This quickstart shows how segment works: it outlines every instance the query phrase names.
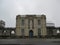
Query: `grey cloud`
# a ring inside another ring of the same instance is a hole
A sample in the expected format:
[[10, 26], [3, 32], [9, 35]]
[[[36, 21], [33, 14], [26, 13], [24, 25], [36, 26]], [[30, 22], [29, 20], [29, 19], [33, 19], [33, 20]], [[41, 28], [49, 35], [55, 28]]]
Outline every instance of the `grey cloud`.
[[15, 20], [16, 21], [15, 19], [17, 14], [22, 14], [20, 15], [25, 14], [45, 14], [47, 18], [48, 23], [49, 22], [53, 22], [57, 25], [55, 26], [60, 26], [60, 22], [59, 24], [60, 20], [59, 22], [60, 16], [59, 17], [60, 13], [60, 4], [59, 6], [60, 2], [59, 0], [0, 0], [0, 19], [1, 19], [5, 20], [6, 24], [6, 28], [8, 25], [8, 27], [12, 27], [10, 26], [15, 27], [15, 22], [16, 24]]

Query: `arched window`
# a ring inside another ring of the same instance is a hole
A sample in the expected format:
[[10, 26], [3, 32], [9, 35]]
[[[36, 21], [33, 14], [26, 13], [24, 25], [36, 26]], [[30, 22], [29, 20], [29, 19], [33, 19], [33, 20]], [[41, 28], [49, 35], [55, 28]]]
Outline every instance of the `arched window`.
[[57, 29], [57, 33], [60, 33], [59, 29], [58, 31]]
[[11, 31], [11, 34], [15, 34], [15, 32], [13, 31]]
[[3, 33], [6, 33], [8, 31], [4, 30]]

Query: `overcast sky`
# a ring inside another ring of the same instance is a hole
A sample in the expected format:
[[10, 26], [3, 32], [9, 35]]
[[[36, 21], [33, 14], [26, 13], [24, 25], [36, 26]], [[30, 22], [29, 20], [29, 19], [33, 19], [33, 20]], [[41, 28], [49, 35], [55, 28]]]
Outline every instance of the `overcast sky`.
[[16, 19], [16, 15], [21, 14], [19, 15], [30, 14], [37, 14], [35, 15], [41, 14], [39, 15], [44, 14], [45, 14], [47, 18], [47, 22], [51, 23], [55, 23], [55, 26], [60, 26], [60, 0], [0, 0], [0, 20], [4, 20], [6, 24], [6, 27], [15, 27], [16, 23], [15, 25], [16, 22], [15, 17]]

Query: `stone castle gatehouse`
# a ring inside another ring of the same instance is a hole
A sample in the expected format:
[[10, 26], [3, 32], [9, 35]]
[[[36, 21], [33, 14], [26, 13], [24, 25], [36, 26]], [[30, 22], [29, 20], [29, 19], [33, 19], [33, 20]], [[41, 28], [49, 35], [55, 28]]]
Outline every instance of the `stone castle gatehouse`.
[[16, 18], [16, 36], [21, 37], [38, 37], [43, 36], [44, 38], [47, 34], [46, 25], [46, 16], [42, 14], [43, 15], [17, 15]]

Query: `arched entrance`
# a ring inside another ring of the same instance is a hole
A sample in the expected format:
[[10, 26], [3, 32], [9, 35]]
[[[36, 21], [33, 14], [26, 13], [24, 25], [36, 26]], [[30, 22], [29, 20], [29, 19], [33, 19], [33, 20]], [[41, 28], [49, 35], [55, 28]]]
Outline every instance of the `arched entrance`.
[[31, 29], [29, 32], [29, 37], [32, 38], [33, 36], [33, 31]]

